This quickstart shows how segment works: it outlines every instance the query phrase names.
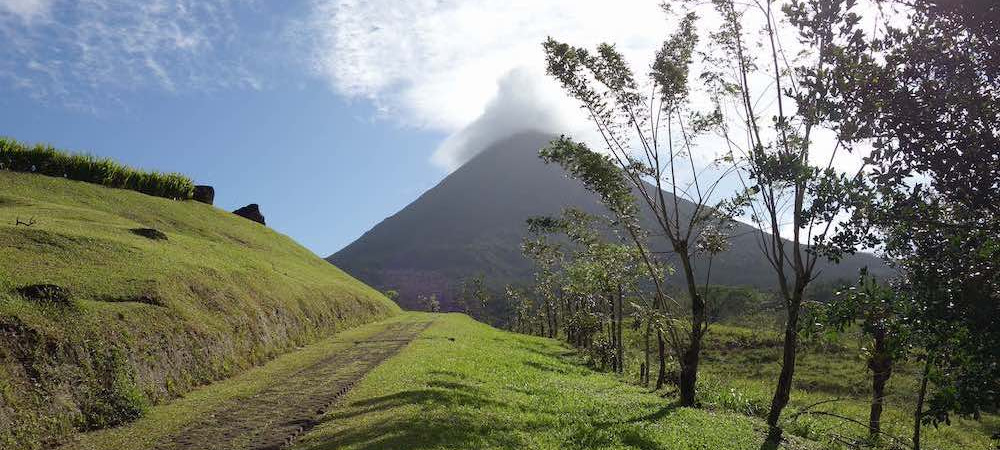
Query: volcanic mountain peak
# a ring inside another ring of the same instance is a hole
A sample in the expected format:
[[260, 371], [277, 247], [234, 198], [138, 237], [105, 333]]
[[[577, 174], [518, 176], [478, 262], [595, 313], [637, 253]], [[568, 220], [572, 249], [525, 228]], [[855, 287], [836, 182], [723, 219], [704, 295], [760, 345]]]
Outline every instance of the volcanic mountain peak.
[[[586, 190], [579, 181], [567, 177], [561, 167], [543, 163], [536, 151], [556, 137], [542, 132], [523, 132], [493, 143], [472, 159], [396, 214], [384, 220], [351, 244], [326, 259], [378, 289], [394, 289], [400, 292], [399, 302], [405, 307], [416, 308], [418, 295], [438, 294], [444, 308], [451, 306], [450, 299], [462, 280], [481, 275], [495, 288], [507, 283], [526, 285], [532, 282], [532, 263], [521, 255], [520, 244], [527, 232], [524, 220], [534, 216], [559, 214], [564, 208], [574, 207], [596, 214], [607, 214], [596, 195]], [[748, 225], [736, 222], [729, 250], [717, 256], [713, 262], [712, 284], [753, 286], [768, 289], [775, 285], [774, 276], [757, 245], [758, 233]], [[883, 269], [882, 263], [871, 255], [859, 254], [846, 258], [840, 265], [823, 264], [820, 281], [853, 280], [861, 266]], [[678, 200], [681, 211], [694, 209], [690, 202]], [[654, 250], [666, 250], [663, 246], [654, 244]]]

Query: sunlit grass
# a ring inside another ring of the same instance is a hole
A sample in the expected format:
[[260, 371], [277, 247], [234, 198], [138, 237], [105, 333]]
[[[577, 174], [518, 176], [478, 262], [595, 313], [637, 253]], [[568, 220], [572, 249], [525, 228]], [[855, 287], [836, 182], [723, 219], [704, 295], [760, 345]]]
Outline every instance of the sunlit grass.
[[[462, 314], [442, 315], [434, 325], [404, 351], [375, 370], [299, 444], [298, 449], [540, 449], [758, 449], [763, 440], [761, 420], [734, 413], [677, 407], [675, 403], [643, 388], [622, 382], [618, 377], [596, 372], [581, 365], [571, 351], [556, 341], [504, 332], [473, 321]], [[793, 448], [811, 448], [808, 444], [796, 439]]]

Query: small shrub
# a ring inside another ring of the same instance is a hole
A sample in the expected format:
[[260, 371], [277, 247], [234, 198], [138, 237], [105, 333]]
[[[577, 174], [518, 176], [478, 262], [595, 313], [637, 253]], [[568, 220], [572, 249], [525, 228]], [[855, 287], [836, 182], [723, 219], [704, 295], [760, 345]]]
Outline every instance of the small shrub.
[[823, 438], [823, 434], [819, 429], [817, 421], [813, 418], [806, 416], [802, 417], [797, 417], [784, 425], [784, 429], [788, 431], [791, 434], [806, 439], [815, 440], [819, 440]]
[[100, 158], [90, 155], [66, 153], [45, 145], [36, 145], [32, 147], [12, 139], [0, 137], [0, 169], [21, 172], [35, 173], [104, 185], [108, 187], [133, 190], [149, 195], [175, 199], [188, 199], [192, 197], [194, 189], [194, 183], [184, 175], [173, 173], [168, 174], [138, 170], [106, 158]]
[[701, 381], [699, 392], [704, 402], [724, 410], [749, 416], [762, 418], [766, 417], [769, 407], [768, 396], [758, 391], [736, 388], [723, 381], [706, 375]]

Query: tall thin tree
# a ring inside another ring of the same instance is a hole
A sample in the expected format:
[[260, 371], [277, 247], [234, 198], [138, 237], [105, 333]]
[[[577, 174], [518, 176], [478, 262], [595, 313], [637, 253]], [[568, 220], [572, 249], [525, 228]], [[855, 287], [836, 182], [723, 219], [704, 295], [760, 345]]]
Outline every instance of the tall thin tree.
[[[688, 13], [680, 19], [677, 31], [668, 38], [656, 54], [648, 77], [648, 92], [637, 82], [632, 70], [621, 54], [610, 44], [601, 44], [594, 53], [549, 38], [544, 44], [549, 74], [559, 81], [567, 92], [580, 102], [596, 126], [607, 152], [634, 194], [653, 219], [651, 236], [662, 236], [679, 264], [690, 303], [690, 319], [686, 341], [672, 340], [680, 364], [679, 385], [681, 405], [696, 405], [696, 385], [703, 338], [708, 328], [705, 299], [699, 287], [703, 282], [697, 276], [696, 244], [706, 225], [718, 218], [722, 211], [713, 207], [718, 187], [729, 170], [710, 170], [713, 162], [699, 163], [709, 158], [696, 157], [695, 140], [714, 126], [719, 117], [716, 110], [701, 114], [691, 106], [688, 84], [693, 52], [698, 39], [695, 30], [696, 15]], [[545, 158], [559, 163], [585, 181], [591, 189], [600, 191], [603, 180], [597, 175], [580, 173], [592, 166], [581, 163], [590, 151], [585, 145], [564, 138], [542, 153]], [[668, 305], [661, 279], [656, 282], [658, 306], [665, 309]], [[682, 198], [693, 203], [690, 212], [681, 207]]]

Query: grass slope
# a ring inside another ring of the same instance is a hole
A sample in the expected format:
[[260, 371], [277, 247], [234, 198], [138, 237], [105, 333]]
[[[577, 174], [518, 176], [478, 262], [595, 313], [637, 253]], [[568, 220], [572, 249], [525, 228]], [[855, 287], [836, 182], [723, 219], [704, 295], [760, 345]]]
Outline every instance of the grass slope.
[[[763, 421], [731, 412], [676, 407], [673, 402], [639, 387], [624, 383], [617, 377], [592, 371], [578, 364], [571, 352], [557, 341], [505, 332], [483, 325], [461, 314], [439, 315], [434, 324], [406, 349], [373, 371], [295, 447], [299, 450], [352, 449], [627, 449], [758, 449], [763, 440]], [[812, 448], [808, 443], [796, 441], [791, 448]]]
[[[279, 233], [209, 205], [168, 200], [134, 192], [37, 175], [0, 171], [0, 448], [32, 448], [54, 445], [80, 430], [96, 429], [134, 420], [149, 406], [240, 371], [337, 330], [386, 317], [399, 311], [392, 302]], [[16, 294], [18, 287], [47, 282], [69, 289], [73, 300], [67, 304], [32, 301]], [[149, 239], [130, 232], [135, 228], [155, 228], [168, 236], [166, 241]], [[36, 220], [31, 227], [16, 225], [17, 218]]]

